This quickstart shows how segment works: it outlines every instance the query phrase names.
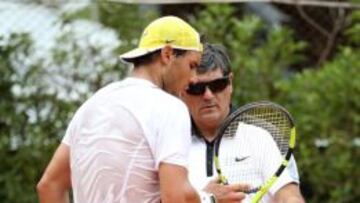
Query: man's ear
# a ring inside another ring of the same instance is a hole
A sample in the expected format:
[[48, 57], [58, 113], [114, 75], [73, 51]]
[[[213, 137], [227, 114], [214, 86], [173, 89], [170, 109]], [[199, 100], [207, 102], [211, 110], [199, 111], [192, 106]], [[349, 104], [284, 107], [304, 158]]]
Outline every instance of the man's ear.
[[230, 85], [231, 84], [232, 86], [233, 78], [233, 73], [231, 73], [233, 72], [229, 73], [228, 77], [229, 76]]
[[162, 48], [160, 53], [161, 61], [166, 64], [169, 64], [174, 56], [173, 53], [173, 48], [167, 45], [168, 46], [166, 46]]
[[230, 90], [231, 94], [233, 91], [233, 75], [232, 71], [229, 75], [229, 79], [230, 83], [229, 86], [230, 84]]

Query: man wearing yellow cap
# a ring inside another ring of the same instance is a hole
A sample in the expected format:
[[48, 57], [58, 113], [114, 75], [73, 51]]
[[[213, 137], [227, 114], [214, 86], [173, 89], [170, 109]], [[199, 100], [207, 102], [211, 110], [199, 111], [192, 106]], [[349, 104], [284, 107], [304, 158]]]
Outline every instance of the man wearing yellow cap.
[[198, 33], [187, 23], [176, 17], [169, 16], [157, 19], [145, 28], [138, 47], [120, 56], [121, 59], [134, 65], [130, 76], [119, 82], [113, 83], [99, 90], [78, 109], [70, 123], [62, 142], [55, 153], [43, 176], [37, 186], [40, 202], [45, 203], [68, 202], [67, 190], [72, 186], [73, 191], [73, 198], [76, 203], [129, 203], [152, 202], [187, 202], [200, 202], [199, 197], [187, 180], [187, 158], [191, 140], [190, 131], [190, 118], [185, 104], [173, 96], [184, 90], [191, 81], [200, 60], [202, 48]]

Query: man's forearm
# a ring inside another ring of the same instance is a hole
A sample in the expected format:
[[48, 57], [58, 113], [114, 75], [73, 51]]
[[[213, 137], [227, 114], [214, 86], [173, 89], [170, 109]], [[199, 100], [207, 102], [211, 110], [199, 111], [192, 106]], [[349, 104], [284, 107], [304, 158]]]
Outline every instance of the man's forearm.
[[304, 199], [301, 197], [295, 196], [291, 196], [287, 198], [281, 202], [278, 203], [305, 203]]
[[69, 197], [69, 191], [65, 189], [57, 187], [53, 185], [49, 184], [45, 184], [39, 183], [37, 187], [37, 193], [39, 198], [39, 202], [42, 203], [68, 203], [70, 202]]
[[64, 144], [60, 144], [55, 153], [52, 159], [46, 169], [42, 177], [37, 186], [37, 191], [40, 203], [69, 203], [69, 192], [71, 188], [71, 184], [70, 159], [70, 151], [68, 146]]
[[300, 189], [298, 185], [294, 183], [290, 183], [281, 188], [275, 195], [276, 202], [281, 203], [305, 203], [305, 201], [301, 194]]

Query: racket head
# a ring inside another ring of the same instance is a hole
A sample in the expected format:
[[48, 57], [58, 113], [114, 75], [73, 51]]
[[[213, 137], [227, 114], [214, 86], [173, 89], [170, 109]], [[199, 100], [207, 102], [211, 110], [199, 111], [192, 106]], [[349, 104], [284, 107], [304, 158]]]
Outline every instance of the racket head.
[[[248, 168], [242, 168], [241, 165], [247, 165], [240, 163], [235, 163], [232, 155], [243, 154], [241, 150], [248, 147], [241, 136], [247, 133], [250, 140], [263, 139], [271, 139], [278, 149], [281, 156], [280, 160], [277, 160], [276, 166], [271, 173], [273, 174], [270, 179], [262, 183], [256, 182], [252, 188], [247, 192], [252, 193], [256, 192], [255, 198], [259, 198], [267, 192], [272, 185], [285, 169], [293, 151], [295, 144], [295, 127], [293, 118], [285, 108], [275, 103], [267, 101], [262, 101], [258, 102], [252, 102], [241, 107], [231, 114], [224, 122], [217, 132], [217, 139], [215, 142], [215, 154], [214, 158], [216, 170], [223, 184], [243, 182], [251, 181], [251, 176], [245, 177], [246, 173], [252, 173], [252, 175], [257, 175]], [[256, 132], [265, 131], [265, 133], [253, 133], [256, 134], [265, 134], [261, 137], [252, 137], [251, 133], [245, 132], [241, 133], [241, 129], [246, 129], [249, 125], [256, 128]], [[243, 175], [237, 175], [239, 178], [232, 178], [232, 173], [239, 174], [240, 169], [243, 171]], [[247, 157], [246, 155], [238, 158], [240, 160]], [[246, 145], [241, 146], [243, 147], [237, 145], [242, 142]]]

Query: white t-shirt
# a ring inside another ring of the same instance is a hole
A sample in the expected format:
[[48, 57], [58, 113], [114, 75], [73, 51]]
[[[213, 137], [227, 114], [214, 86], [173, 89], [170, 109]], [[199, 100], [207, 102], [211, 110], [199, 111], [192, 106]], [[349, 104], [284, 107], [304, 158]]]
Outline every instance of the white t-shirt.
[[[259, 186], [265, 181], [272, 176], [279, 166], [282, 160], [282, 157], [274, 141], [267, 131], [260, 128], [242, 123], [240, 123], [238, 127], [236, 136], [233, 138], [229, 138], [223, 139], [221, 144], [223, 151], [219, 151], [219, 160], [221, 165], [234, 165], [234, 167], [223, 167], [224, 169], [230, 168], [233, 170], [223, 170], [223, 174], [228, 178], [229, 183], [247, 183], [253, 186]], [[192, 145], [190, 153], [189, 175], [190, 181], [198, 190], [203, 189], [211, 179], [214, 179], [217, 175], [214, 164], [213, 165], [213, 175], [208, 178], [206, 171], [206, 146], [205, 141], [197, 136], [193, 136]], [[274, 201], [274, 194], [282, 187], [287, 184], [292, 182], [299, 183], [299, 177], [295, 160], [292, 158], [286, 170], [281, 175], [274, 185], [270, 188], [270, 192], [265, 195], [260, 202], [273, 203]], [[249, 194], [243, 202], [250, 202], [251, 198], [254, 194]]]
[[190, 118], [186, 106], [178, 99], [165, 92], [147, 80], [128, 78], [122, 81], [111, 84], [101, 89], [81, 106], [70, 123], [63, 141], [70, 146], [70, 154], [71, 174], [74, 199], [76, 203], [114, 203], [159, 202], [160, 198], [158, 175], [158, 169], [160, 162], [169, 163], [187, 167], [188, 155], [191, 140], [190, 129]]

